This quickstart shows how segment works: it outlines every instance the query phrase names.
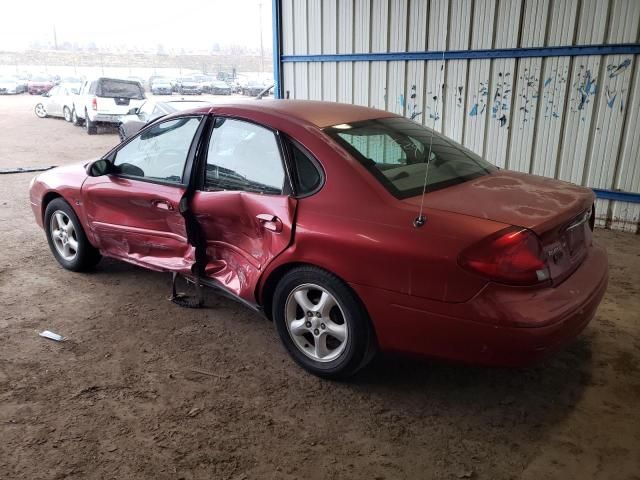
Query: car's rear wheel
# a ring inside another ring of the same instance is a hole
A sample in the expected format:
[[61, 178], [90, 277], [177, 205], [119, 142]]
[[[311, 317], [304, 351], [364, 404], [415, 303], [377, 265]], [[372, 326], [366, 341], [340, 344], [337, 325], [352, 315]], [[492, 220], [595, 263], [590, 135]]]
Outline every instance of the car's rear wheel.
[[118, 134], [121, 142], [123, 142], [126, 138], [125, 130], [123, 124], [119, 124], [118, 129]]
[[87, 112], [85, 110], [85, 127], [88, 135], [93, 135], [97, 133], [97, 127], [96, 123], [91, 121], [89, 117]]
[[43, 104], [39, 103], [35, 106], [34, 110], [35, 114], [40, 118], [45, 118], [47, 117], [47, 113], [45, 108]]
[[74, 108], [72, 112], [72, 123], [76, 126], [80, 126], [82, 125], [82, 121], [77, 115], [75, 108]]
[[63, 109], [63, 114], [65, 121], [70, 122], [72, 121], [72, 115], [70, 110], [66, 105]]
[[334, 275], [324, 270], [309, 265], [291, 270], [279, 282], [274, 293], [273, 310], [273, 318], [280, 338], [288, 352], [299, 365], [314, 374], [326, 378], [343, 378], [353, 374], [368, 363], [375, 348], [374, 334], [367, 314], [356, 295], [347, 285]]
[[44, 224], [47, 238], [51, 251], [58, 262], [66, 269], [73, 271], [85, 271], [96, 265], [101, 257], [99, 252], [88, 240], [78, 218], [70, 205], [64, 199], [56, 198], [49, 203], [45, 211]]

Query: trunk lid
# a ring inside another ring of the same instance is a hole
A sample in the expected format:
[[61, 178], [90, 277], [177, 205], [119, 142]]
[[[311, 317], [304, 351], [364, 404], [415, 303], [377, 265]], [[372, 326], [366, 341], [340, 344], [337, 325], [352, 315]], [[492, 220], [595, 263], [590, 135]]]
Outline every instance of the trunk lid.
[[[501, 170], [491, 174], [450, 187], [427, 193], [425, 197], [425, 207], [448, 211], [526, 228], [536, 232], [542, 244], [543, 253], [547, 259], [553, 283], [561, 281], [577, 268], [587, 254], [587, 249], [592, 239], [590, 222], [595, 196], [592, 190], [564, 182], [543, 177]], [[417, 196], [403, 201], [419, 208], [421, 197]]]

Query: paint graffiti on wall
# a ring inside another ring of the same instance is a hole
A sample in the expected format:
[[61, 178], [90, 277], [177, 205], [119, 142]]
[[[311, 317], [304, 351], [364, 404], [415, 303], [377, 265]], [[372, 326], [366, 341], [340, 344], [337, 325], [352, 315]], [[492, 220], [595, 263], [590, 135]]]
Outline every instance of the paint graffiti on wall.
[[617, 87], [620, 83], [619, 78], [623, 76], [628, 72], [628, 68], [631, 64], [631, 59], [627, 58], [618, 64], [612, 63], [608, 64], [606, 68], [608, 75], [606, 81], [607, 83], [604, 87], [605, 98], [608, 107], [613, 110], [615, 107], [620, 112], [624, 112], [624, 101], [626, 89]]
[[409, 111], [410, 119], [414, 120], [422, 114], [422, 112], [418, 111], [417, 98], [417, 88], [414, 83], [411, 88], [411, 92], [410, 97], [411, 103], [409, 107]]
[[580, 64], [576, 82], [574, 82], [573, 87], [577, 93], [577, 105], [572, 105], [575, 103], [573, 99], [571, 100], [572, 104], [570, 108], [572, 112], [580, 112], [581, 116], [580, 118], [582, 122], [585, 122], [586, 118], [584, 111], [597, 91], [597, 83], [590, 69], [586, 69], [585, 65], [581, 65]]
[[538, 93], [539, 78], [536, 73], [531, 72], [528, 68], [524, 68], [523, 73], [519, 78], [521, 86], [519, 97], [520, 97], [522, 105], [519, 110], [523, 112], [522, 119], [522, 124], [521, 128], [523, 128], [524, 124], [532, 120], [532, 115], [535, 110], [538, 99]]
[[492, 100], [493, 104], [491, 111], [491, 117], [497, 121], [500, 127], [506, 126], [507, 122], [507, 114], [509, 113], [509, 109], [511, 94], [511, 84], [510, 80], [511, 74], [510, 72], [502, 73], [504, 72], [498, 72], [498, 79]]
[[463, 103], [463, 94], [464, 86], [458, 85], [456, 89], [457, 93], [456, 102], [456, 104], [458, 108], [462, 108]]
[[542, 100], [544, 108], [544, 118], [559, 119], [560, 115], [559, 111], [562, 107], [564, 102], [564, 90], [568, 75], [568, 64], [560, 71], [556, 68], [552, 68], [550, 76], [546, 78], [543, 84], [542, 96]]
[[609, 74], [609, 78], [613, 78], [626, 71], [628, 67], [629, 67], [631, 63], [631, 59], [628, 58], [619, 64], [611, 64], [607, 65], [607, 71]]
[[[444, 75], [444, 61], [440, 66], [439, 70], [441, 70], [439, 74], [440, 78], [436, 80], [436, 89], [432, 88], [427, 91], [426, 103], [425, 107], [425, 111], [428, 111], [428, 116], [433, 122], [435, 128], [435, 122], [441, 119], [438, 106], [439, 98], [442, 98], [442, 94], [444, 90], [444, 84], [441, 83]], [[438, 84], [440, 86], [438, 89]]]
[[483, 115], [486, 109], [487, 104], [488, 90], [488, 81], [480, 82], [478, 92], [478, 96], [474, 95], [473, 99], [472, 106], [469, 112], [469, 116]]

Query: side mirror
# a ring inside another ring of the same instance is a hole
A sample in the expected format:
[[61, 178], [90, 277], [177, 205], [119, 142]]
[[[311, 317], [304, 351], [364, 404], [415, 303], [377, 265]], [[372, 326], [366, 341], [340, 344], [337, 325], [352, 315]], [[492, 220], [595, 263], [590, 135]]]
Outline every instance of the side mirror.
[[139, 110], [136, 106], [135, 108], [131, 108], [128, 112], [128, 115], [137, 115], [139, 112]]
[[103, 159], [99, 159], [89, 164], [86, 169], [88, 175], [92, 177], [97, 177], [113, 173], [114, 169], [113, 164], [109, 160]]

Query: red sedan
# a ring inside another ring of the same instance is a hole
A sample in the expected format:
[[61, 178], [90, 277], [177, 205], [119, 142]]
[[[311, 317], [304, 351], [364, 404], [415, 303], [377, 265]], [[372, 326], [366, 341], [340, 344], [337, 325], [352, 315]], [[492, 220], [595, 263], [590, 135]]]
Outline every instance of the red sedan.
[[594, 195], [591, 190], [559, 181], [497, 169], [464, 147], [405, 118], [368, 108], [331, 103], [285, 100], [264, 100], [202, 108], [161, 118], [96, 161], [53, 169], [35, 177], [29, 193], [36, 220], [44, 228], [53, 255], [62, 266], [74, 271], [91, 269], [104, 255], [157, 271], [174, 272], [203, 285], [214, 287], [272, 318], [285, 347], [298, 364], [321, 377], [343, 377], [364, 366], [376, 350], [401, 352], [488, 365], [524, 366], [570, 342], [593, 317], [606, 289], [608, 276], [607, 253], [593, 242]]

